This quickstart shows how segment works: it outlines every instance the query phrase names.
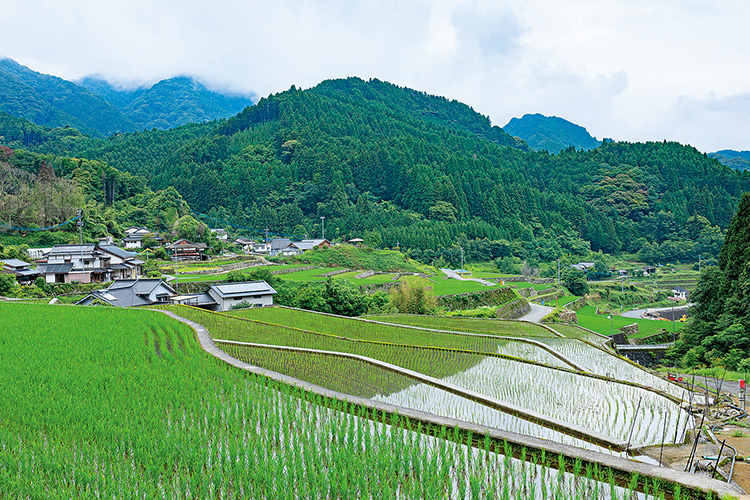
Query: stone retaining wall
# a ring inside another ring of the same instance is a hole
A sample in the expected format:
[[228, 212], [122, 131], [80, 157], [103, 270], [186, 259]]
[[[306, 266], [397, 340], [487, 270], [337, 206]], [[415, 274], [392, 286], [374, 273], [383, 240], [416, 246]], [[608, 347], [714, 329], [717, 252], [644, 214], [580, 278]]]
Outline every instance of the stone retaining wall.
[[389, 293], [394, 288], [400, 287], [403, 282], [399, 281], [393, 281], [389, 282], [372, 284], [359, 285], [359, 290], [364, 293], [371, 295], [377, 292], [382, 292]]
[[548, 284], [554, 282], [554, 278], [528, 278], [521, 276], [511, 276], [513, 277], [497, 278], [484, 278], [485, 280], [497, 283], [503, 282], [508, 283], [525, 282], [533, 284]]
[[346, 268], [342, 269], [336, 270], [321, 274], [320, 276], [325, 277], [331, 277], [340, 274], [346, 273], [352, 271], [351, 269]]
[[221, 274], [230, 271], [250, 268], [265, 265], [261, 260], [243, 260], [241, 261], [222, 265], [216, 268], [203, 270], [191, 271], [187, 274], [196, 275], [204, 275]]
[[627, 336], [638, 334], [639, 330], [639, 326], [637, 322], [632, 324], [623, 326], [619, 328], [620, 331]]
[[586, 297], [584, 296], [569, 303], [564, 306], [567, 309], [574, 311], [576, 311], [580, 309], [586, 305]]
[[525, 315], [531, 311], [531, 307], [527, 301], [523, 298], [519, 298], [499, 308], [496, 312], [496, 317], [503, 319], [515, 319]]
[[311, 265], [309, 266], [305, 266], [301, 267], [293, 268], [280, 269], [271, 271], [271, 275], [280, 275], [309, 270], [316, 269], [319, 267]]

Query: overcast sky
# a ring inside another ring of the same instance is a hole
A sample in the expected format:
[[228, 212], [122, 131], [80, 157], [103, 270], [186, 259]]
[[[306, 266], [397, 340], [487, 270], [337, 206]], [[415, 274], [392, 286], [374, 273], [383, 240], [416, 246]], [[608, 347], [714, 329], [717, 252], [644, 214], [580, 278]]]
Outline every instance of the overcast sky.
[[0, 0], [0, 54], [38, 71], [73, 80], [97, 72], [121, 82], [152, 82], [179, 74], [191, 74], [216, 87], [263, 96], [288, 89], [293, 84], [307, 89], [325, 79], [353, 76], [375, 78], [465, 102], [500, 126], [528, 112], [559, 116], [585, 127], [592, 135], [630, 141], [675, 140], [707, 152], [723, 149], [750, 150], [750, 2], [677, 0], [496, 0], [436, 1], [386, 0], [274, 0], [265, 2], [231, 0]]

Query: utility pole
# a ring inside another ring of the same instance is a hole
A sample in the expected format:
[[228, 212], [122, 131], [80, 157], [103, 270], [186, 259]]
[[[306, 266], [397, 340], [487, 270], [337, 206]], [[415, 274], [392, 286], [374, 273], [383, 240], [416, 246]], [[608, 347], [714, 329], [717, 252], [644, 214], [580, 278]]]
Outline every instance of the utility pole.
[[268, 231], [269, 233], [269, 229], [267, 226], [265, 229], [265, 243], [268, 244], [269, 240]]
[[[560, 283], [560, 258], [558, 255], [557, 262], [557, 285], [558, 291], [559, 292], [561, 288]], [[558, 292], [557, 302], [557, 307], [559, 310], [559, 294]]]
[[81, 283], [85, 283], [85, 276], [84, 257], [84, 253], [82, 239], [82, 230], [83, 224], [82, 213], [82, 209], [78, 209], [78, 219], [77, 224], [79, 231], [79, 239], [81, 255]]
[[461, 269], [463, 272], [464, 268], [464, 249], [461, 247], [459, 247], [461, 251]]
[[322, 235], [322, 239], [326, 240], [325, 239], [325, 225], [324, 227], [325, 216], [321, 216]]
[[699, 274], [701, 271], [701, 254], [699, 254]]

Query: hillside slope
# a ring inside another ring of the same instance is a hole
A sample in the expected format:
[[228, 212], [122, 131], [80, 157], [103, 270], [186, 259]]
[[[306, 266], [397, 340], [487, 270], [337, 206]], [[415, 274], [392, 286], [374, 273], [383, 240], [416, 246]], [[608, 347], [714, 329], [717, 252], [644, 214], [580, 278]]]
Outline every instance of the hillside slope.
[[73, 126], [84, 133], [96, 136], [105, 136], [118, 131], [132, 131], [136, 128], [120, 111], [100, 97], [79, 86], [60, 78], [35, 72], [9, 59], [1, 59], [0, 64], [0, 110], [15, 116], [26, 119], [36, 124], [51, 127]]
[[721, 150], [713, 153], [708, 153], [708, 156], [716, 159], [726, 166], [742, 171], [750, 170], [750, 151]]
[[[717, 256], [725, 229], [742, 192], [750, 190], [750, 174], [734, 171], [691, 147], [669, 142], [607, 143], [588, 151], [563, 150], [557, 155], [531, 151], [525, 142], [515, 139], [464, 104], [375, 80], [348, 79], [327, 81], [306, 91], [295, 88], [270, 96], [228, 120], [168, 130], [116, 135], [106, 140], [73, 141], [70, 155], [104, 161], [119, 169], [144, 176], [154, 189], [175, 188], [195, 211], [239, 226], [260, 229], [268, 227], [271, 233], [320, 235], [323, 217], [328, 239], [362, 237], [377, 246], [398, 247], [427, 262], [438, 261], [460, 262], [461, 247], [470, 259], [549, 261], [561, 255], [586, 255], [589, 251], [634, 252], [649, 262], [697, 259], [697, 254]], [[56, 141], [37, 148], [47, 152]]]
[[597, 147], [602, 143], [587, 132], [585, 128], [558, 117], [553, 116], [549, 117], [539, 114], [527, 114], [520, 118], [512, 118], [508, 124], [503, 127], [505, 131], [526, 141], [533, 150], [538, 151], [545, 150], [554, 155], [571, 146], [580, 149], [589, 150]]
[[130, 132], [147, 129], [168, 129], [191, 123], [201, 123], [233, 116], [255, 101], [255, 96], [224, 93], [208, 89], [205, 85], [190, 77], [177, 77], [161, 81], [149, 87], [129, 89], [118, 88], [100, 77], [92, 76], [84, 78], [76, 84], [54, 76], [38, 73], [10, 59], [1, 59], [0, 64], [0, 110], [38, 125], [51, 128], [72, 127], [87, 135], [103, 138], [118, 132]]
[[90, 76], [81, 80], [80, 84], [114, 105], [122, 112], [140, 129], [167, 129], [191, 123], [199, 123], [233, 116], [254, 103], [256, 97], [251, 94], [246, 95], [222, 93], [210, 90], [196, 79], [184, 76], [163, 80], [151, 86], [129, 89], [118, 88], [101, 78]]

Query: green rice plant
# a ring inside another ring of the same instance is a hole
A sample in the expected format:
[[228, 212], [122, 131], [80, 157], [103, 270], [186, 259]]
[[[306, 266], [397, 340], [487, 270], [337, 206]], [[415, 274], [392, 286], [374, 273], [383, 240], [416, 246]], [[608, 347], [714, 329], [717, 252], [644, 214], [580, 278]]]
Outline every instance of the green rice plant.
[[[155, 311], [0, 303], [0, 450], [0, 498], [227, 498], [457, 498], [461, 489], [480, 498], [495, 498], [507, 490], [507, 498], [527, 497], [531, 484], [555, 483], [558, 498], [592, 498], [580, 479], [567, 472], [559, 473], [544, 463], [525, 464], [491, 446], [467, 447], [465, 437], [449, 429], [412, 429], [401, 416], [365, 412], [363, 408], [325, 398], [226, 366], [200, 349], [191, 329]], [[622, 497], [633, 493], [606, 480], [598, 488], [611, 487]]]
[[388, 323], [415, 326], [441, 330], [496, 335], [527, 337], [555, 337], [556, 335], [544, 327], [533, 323], [487, 318], [470, 318], [454, 316], [437, 316], [394, 314], [392, 315], [369, 315], [363, 318], [370, 320]]

